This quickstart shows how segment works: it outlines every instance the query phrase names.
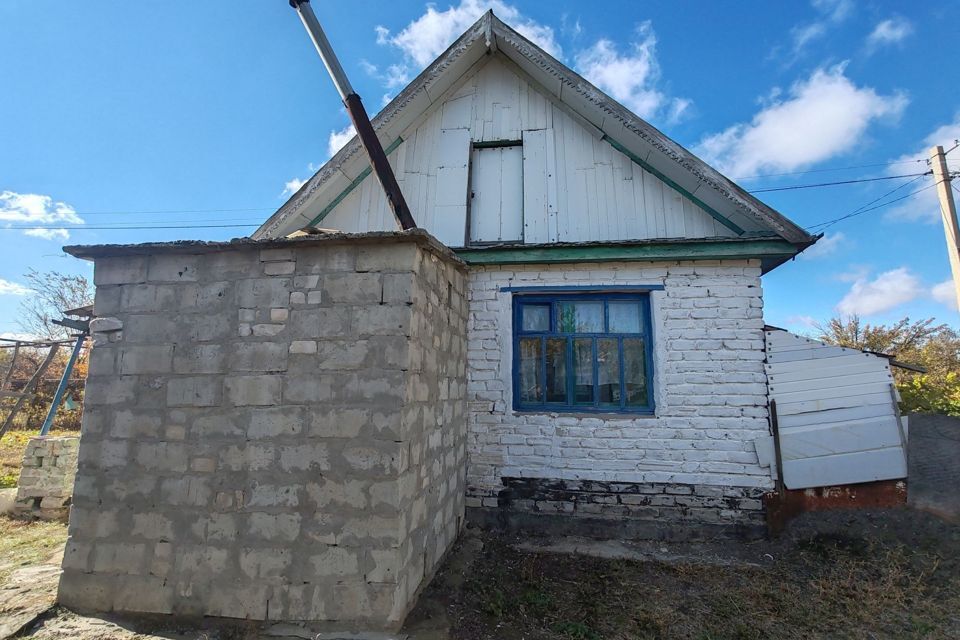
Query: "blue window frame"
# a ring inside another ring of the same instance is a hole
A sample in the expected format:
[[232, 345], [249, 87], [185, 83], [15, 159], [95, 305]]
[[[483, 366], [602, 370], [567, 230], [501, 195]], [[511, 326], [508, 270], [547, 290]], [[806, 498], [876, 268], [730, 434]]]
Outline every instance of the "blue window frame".
[[607, 293], [595, 292], [571, 294], [551, 293], [514, 295], [513, 302], [513, 407], [520, 411], [609, 412], [650, 414], [654, 413], [652, 357], [652, 330], [649, 293]]

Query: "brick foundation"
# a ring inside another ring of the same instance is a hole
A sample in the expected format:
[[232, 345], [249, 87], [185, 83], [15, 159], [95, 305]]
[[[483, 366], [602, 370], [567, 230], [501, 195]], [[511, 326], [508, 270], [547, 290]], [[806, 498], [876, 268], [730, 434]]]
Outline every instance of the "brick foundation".
[[578, 535], [601, 538], [637, 538], [671, 540], [699, 540], [718, 537], [751, 538], [764, 534], [763, 489], [697, 485], [556, 480], [521, 478], [503, 478], [504, 488], [495, 495], [471, 495], [467, 500], [469, 518], [474, 522], [531, 535]]

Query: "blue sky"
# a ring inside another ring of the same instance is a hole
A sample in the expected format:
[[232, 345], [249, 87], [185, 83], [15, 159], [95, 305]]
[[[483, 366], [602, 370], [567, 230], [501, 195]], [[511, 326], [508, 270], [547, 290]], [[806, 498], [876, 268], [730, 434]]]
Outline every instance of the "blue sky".
[[[330, 156], [349, 120], [287, 0], [246, 0], [218, 3], [159, 0], [37, 3], [33, 0], [0, 1], [0, 294], [0, 334], [15, 332], [24, 273], [29, 267], [90, 274], [89, 266], [61, 253], [62, 244], [125, 243], [187, 238], [222, 239], [248, 234], [286, 199], [284, 194]], [[928, 169], [920, 158], [934, 141], [949, 148], [960, 135], [960, 99], [954, 91], [960, 48], [952, 46], [960, 2], [917, 3], [820, 0], [801, 2], [459, 2], [316, 2], [312, 3], [356, 88], [372, 114], [488, 7], [659, 128], [751, 189], [919, 173]], [[924, 189], [898, 202], [833, 225], [809, 256], [783, 266], [764, 278], [767, 322], [800, 331], [839, 312], [860, 314], [871, 323], [929, 316], [960, 327], [947, 282], [950, 271], [931, 178], [922, 176], [878, 203]], [[763, 193], [759, 197], [804, 227], [848, 214], [914, 178], [903, 178], [841, 186]], [[159, 225], [251, 225], [218, 228], [142, 229]], [[960, 148], [949, 158], [960, 170]]]

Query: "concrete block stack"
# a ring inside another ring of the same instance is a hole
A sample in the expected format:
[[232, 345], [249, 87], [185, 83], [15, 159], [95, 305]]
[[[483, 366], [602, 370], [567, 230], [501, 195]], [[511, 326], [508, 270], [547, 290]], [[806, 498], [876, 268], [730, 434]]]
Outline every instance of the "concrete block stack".
[[59, 601], [78, 609], [311, 622], [332, 628], [397, 628], [463, 523], [466, 462], [466, 276], [463, 264], [423, 231], [269, 241], [67, 248], [73, 255], [95, 259], [96, 315], [77, 481]]
[[66, 517], [73, 491], [74, 479], [77, 468], [79, 437], [62, 437], [38, 436], [30, 439], [25, 449], [14, 509], [18, 515], [27, 515], [43, 519], [57, 519]]

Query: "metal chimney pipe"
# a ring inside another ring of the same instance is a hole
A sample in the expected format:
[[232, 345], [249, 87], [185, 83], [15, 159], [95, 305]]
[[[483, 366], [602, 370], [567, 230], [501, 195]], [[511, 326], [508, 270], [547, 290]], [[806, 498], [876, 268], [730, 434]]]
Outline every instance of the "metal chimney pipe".
[[357, 131], [359, 137], [370, 159], [373, 170], [379, 181], [395, 217], [401, 228], [407, 230], [417, 226], [407, 205], [385, 153], [359, 97], [353, 89], [323, 30], [310, 5], [308, 0], [289, 0], [289, 4], [296, 10], [327, 70]]

